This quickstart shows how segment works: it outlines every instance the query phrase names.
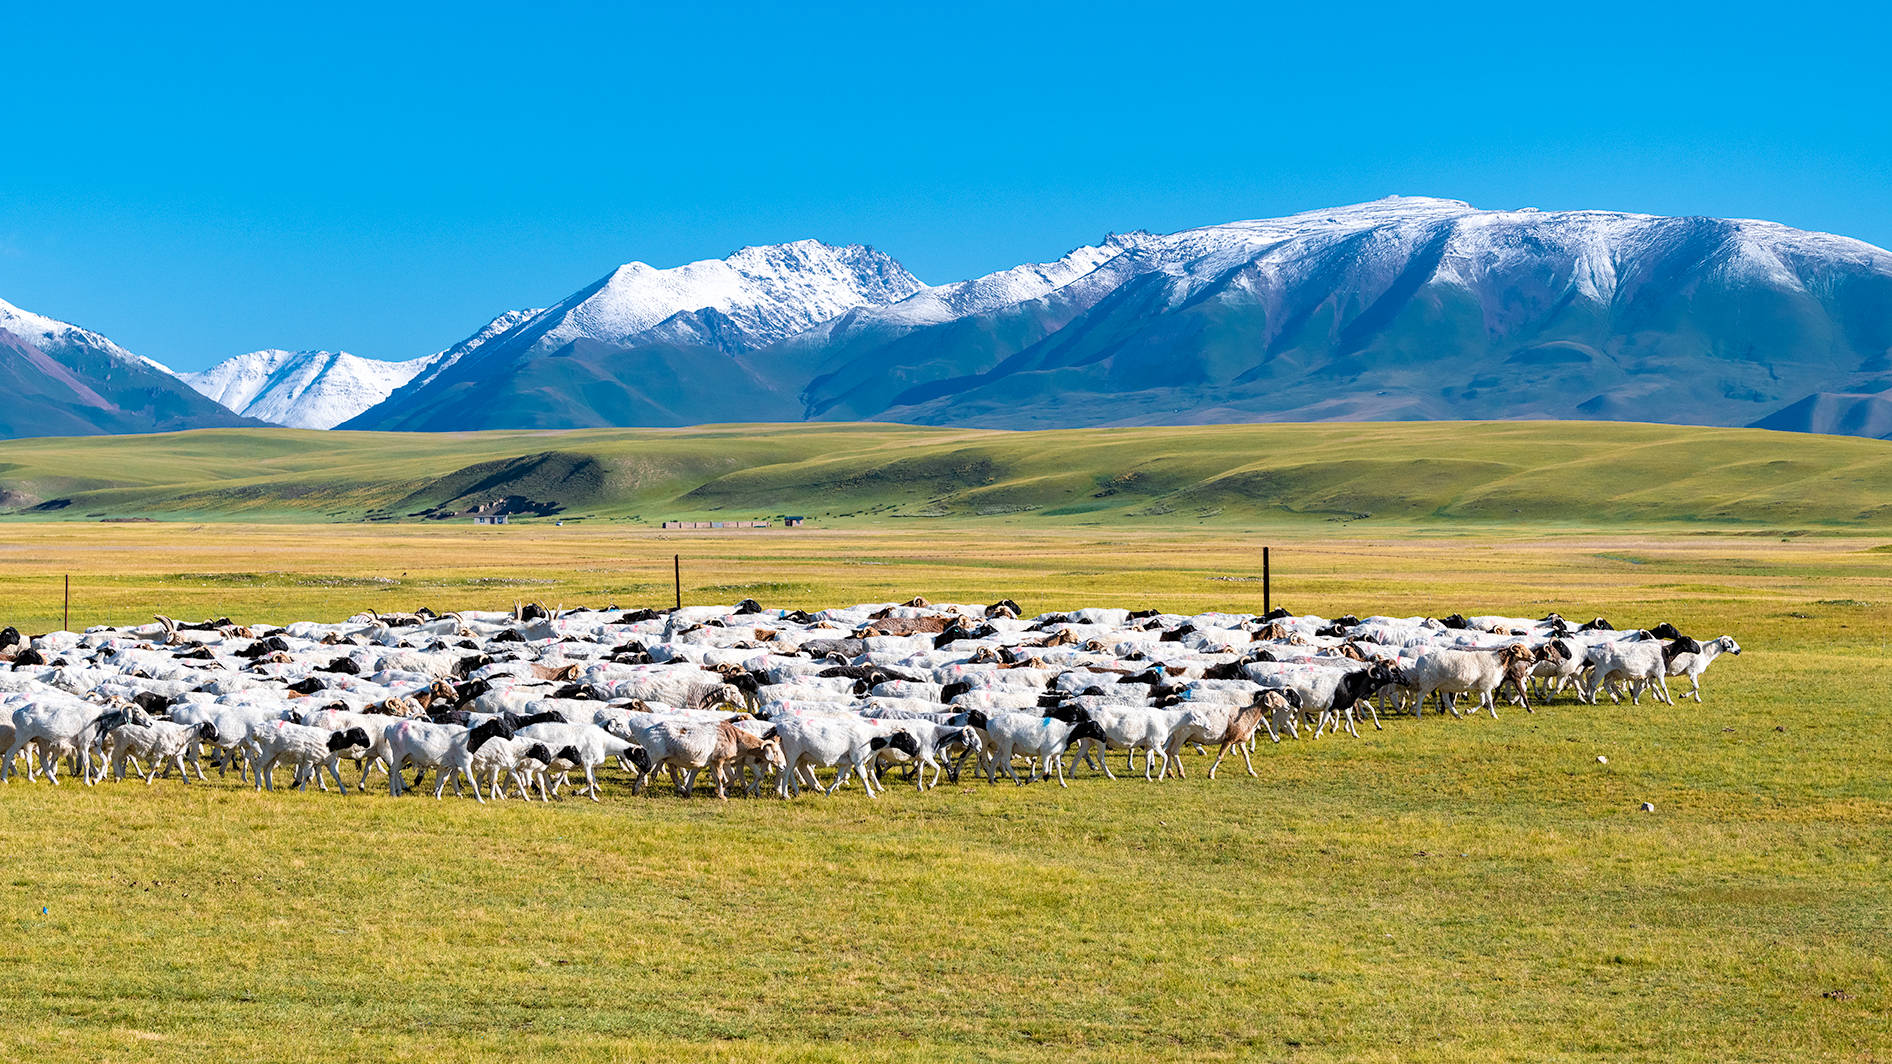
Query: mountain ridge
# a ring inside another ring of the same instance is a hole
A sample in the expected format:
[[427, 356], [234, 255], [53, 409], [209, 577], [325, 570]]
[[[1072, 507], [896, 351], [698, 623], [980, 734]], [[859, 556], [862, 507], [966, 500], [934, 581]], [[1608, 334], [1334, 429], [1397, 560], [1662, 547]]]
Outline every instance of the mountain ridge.
[[[667, 426], [744, 421], [867, 421], [1002, 428], [1331, 420], [1594, 419], [1770, 427], [1880, 435], [1892, 382], [1892, 253], [1857, 240], [1760, 221], [1593, 211], [1481, 210], [1457, 199], [1390, 197], [1370, 202], [1160, 233], [1117, 232], [1058, 257], [945, 284], [925, 285], [891, 257], [866, 245], [797, 240], [662, 269], [629, 261], [547, 308], [507, 312], [433, 356], [393, 364], [335, 352], [254, 352], [182, 378], [241, 412], [292, 425], [411, 431]], [[84, 352], [95, 364], [169, 371], [100, 336], [0, 303], [0, 317], [42, 348]]]

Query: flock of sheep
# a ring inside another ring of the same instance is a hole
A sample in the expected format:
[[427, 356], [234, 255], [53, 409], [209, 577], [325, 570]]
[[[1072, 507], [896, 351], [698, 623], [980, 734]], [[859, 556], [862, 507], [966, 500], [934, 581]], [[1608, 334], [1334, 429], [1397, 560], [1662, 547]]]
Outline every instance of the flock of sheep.
[[1506, 617], [1362, 618], [1088, 609], [1023, 618], [1017, 604], [937, 605], [918, 600], [809, 612], [738, 605], [664, 610], [550, 610], [535, 604], [504, 612], [361, 614], [341, 624], [239, 625], [227, 619], [23, 636], [11, 627], [0, 631], [0, 780], [20, 772], [58, 784], [62, 762], [88, 784], [133, 770], [150, 783], [162, 775], [205, 778], [203, 761], [271, 790], [280, 767], [299, 785], [346, 790], [341, 761], [359, 762], [358, 790], [379, 770], [394, 796], [432, 779], [435, 798], [466, 781], [475, 796], [553, 797], [568, 785], [597, 801], [599, 770], [615, 762], [641, 792], [661, 772], [686, 796], [705, 771], [716, 794], [835, 790], [856, 776], [871, 797], [896, 765], [922, 791], [971, 765], [990, 782], [1064, 777], [1082, 761], [1109, 776], [1111, 751], [1150, 780], [1183, 773], [1183, 748], [1219, 747], [1210, 777], [1230, 751], [1248, 762], [1256, 738], [1351, 733], [1386, 709], [1421, 713], [1430, 700], [1459, 716], [1461, 699], [1496, 716], [1500, 701], [1525, 705], [1571, 689], [1579, 699], [1670, 697], [1668, 679], [1685, 676], [1699, 702], [1701, 674], [1720, 653], [1741, 653], [1731, 637], [1697, 642], [1664, 623], [1649, 630]]

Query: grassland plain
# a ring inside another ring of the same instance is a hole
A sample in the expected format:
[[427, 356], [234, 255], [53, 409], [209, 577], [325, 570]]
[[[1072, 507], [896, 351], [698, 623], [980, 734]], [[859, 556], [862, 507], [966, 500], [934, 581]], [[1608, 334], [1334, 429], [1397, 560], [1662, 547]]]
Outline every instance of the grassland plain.
[[1547, 422], [1429, 423], [1212, 426], [999, 432], [871, 424], [723, 426], [690, 429], [434, 434], [218, 430], [154, 436], [0, 441], [0, 507], [13, 519], [127, 519], [304, 522], [413, 520], [506, 501], [520, 511], [579, 520], [657, 524], [664, 518], [717, 519], [800, 513], [840, 526], [1012, 516], [1032, 524], [1170, 527], [1296, 521], [1374, 525], [1475, 524], [1802, 527], [1892, 530], [1892, 443], [1881, 440], [1669, 425]]
[[1361, 537], [1318, 527], [1121, 529], [941, 522], [813, 532], [667, 534], [609, 526], [315, 526], [16, 524], [0, 526], [0, 589], [11, 622], [36, 631], [58, 624], [61, 572], [74, 574], [77, 625], [211, 614], [254, 620], [341, 616], [363, 607], [509, 606], [515, 598], [629, 605], [667, 602], [671, 554], [685, 554], [685, 600], [814, 605], [862, 600], [1018, 598], [1031, 611], [1094, 604], [1256, 609], [1261, 543], [1275, 545], [1276, 601], [1306, 611], [1597, 613], [1734, 635], [1748, 652], [1710, 670], [1704, 707], [1551, 707], [1465, 721], [1401, 718], [1360, 738], [1289, 742], [1261, 751], [1259, 773], [1158, 784], [1079, 778], [1070, 789], [975, 785], [793, 802], [633, 799], [615, 782], [604, 804], [522, 805], [249, 791], [224, 783], [0, 788], [0, 905], [12, 945], [0, 955], [0, 1055], [19, 1060], [386, 1058], [641, 1060], [1884, 1060], [1892, 1058], [1892, 782], [1891, 537], [1501, 529], [1471, 535], [1424, 527]]

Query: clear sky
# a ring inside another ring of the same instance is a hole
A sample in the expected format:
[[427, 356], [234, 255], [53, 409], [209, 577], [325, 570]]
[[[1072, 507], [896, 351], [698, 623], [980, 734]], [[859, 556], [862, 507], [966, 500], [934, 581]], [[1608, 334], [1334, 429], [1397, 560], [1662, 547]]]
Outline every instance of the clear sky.
[[664, 266], [799, 237], [876, 245], [934, 284], [1057, 255], [1118, 229], [1168, 230], [1404, 194], [1441, 195], [1488, 207], [1589, 208], [1767, 218], [1892, 246], [1892, 19], [1885, 4], [1190, 3], [767, 5], [441, 4], [159, 5], [101, 0], [90, 5], [10, 4], [0, 74], [0, 299], [104, 332], [133, 350], [187, 369], [261, 347], [344, 349], [380, 358], [407, 358], [445, 347], [502, 310], [552, 303], [629, 259]]

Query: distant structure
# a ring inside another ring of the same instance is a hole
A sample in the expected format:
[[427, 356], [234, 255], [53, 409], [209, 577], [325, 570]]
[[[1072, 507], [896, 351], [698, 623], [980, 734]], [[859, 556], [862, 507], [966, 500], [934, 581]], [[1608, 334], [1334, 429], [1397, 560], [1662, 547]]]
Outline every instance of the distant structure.
[[476, 515], [473, 522], [478, 525], [504, 525], [509, 524], [509, 515], [501, 514], [493, 515]]
[[807, 520], [805, 516], [783, 516], [783, 522], [785, 527], [794, 528], [798, 528], [803, 526]]
[[771, 527], [771, 522], [764, 520], [730, 521], [685, 521], [667, 520], [662, 523], [662, 528], [668, 530], [731, 529], [751, 529]]

